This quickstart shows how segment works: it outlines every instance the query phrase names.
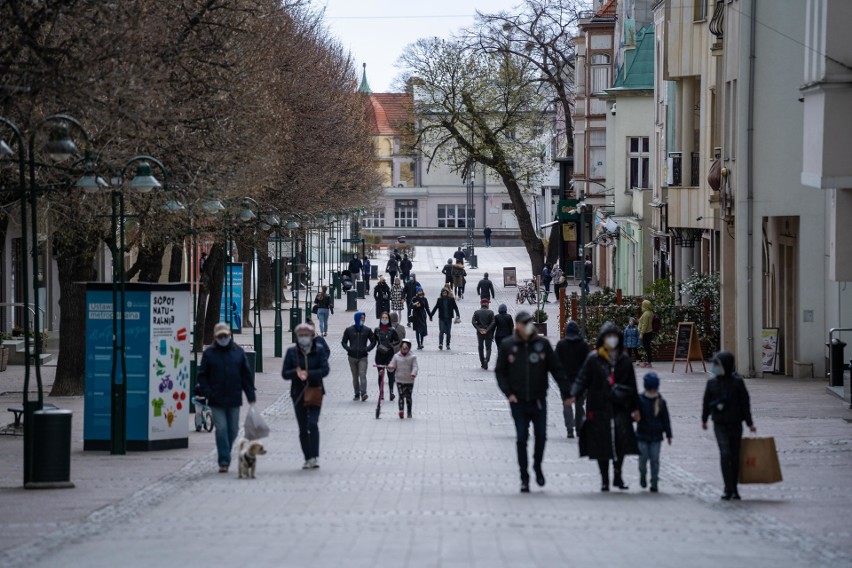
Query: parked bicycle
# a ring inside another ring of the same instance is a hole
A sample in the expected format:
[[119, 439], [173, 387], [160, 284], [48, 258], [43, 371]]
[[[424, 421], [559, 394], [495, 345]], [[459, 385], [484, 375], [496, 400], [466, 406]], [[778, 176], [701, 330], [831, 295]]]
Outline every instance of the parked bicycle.
[[520, 304], [526, 302], [532, 305], [537, 304], [540, 291], [537, 288], [534, 280], [527, 279], [523, 281], [523, 285], [518, 287], [518, 291], [516, 301]]

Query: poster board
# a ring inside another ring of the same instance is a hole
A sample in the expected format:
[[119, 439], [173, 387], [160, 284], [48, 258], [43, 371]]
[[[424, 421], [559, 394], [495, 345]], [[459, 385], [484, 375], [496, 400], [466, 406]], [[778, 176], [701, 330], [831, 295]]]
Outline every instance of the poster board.
[[685, 371], [690, 372], [694, 372], [692, 368], [692, 361], [700, 361], [706, 373], [706, 366], [698, 337], [696, 331], [694, 322], [679, 322], [676, 330], [672, 372], [674, 372], [677, 362], [686, 362]]
[[[188, 448], [189, 406], [191, 402], [189, 378], [191, 311], [191, 297], [189, 284], [127, 283], [125, 297], [126, 336], [125, 347], [126, 373], [126, 433], [128, 451]], [[89, 283], [86, 292], [86, 357], [84, 411], [84, 450], [109, 450], [110, 438], [113, 349], [112, 343], [113, 323], [112, 285], [105, 283]], [[116, 362], [116, 380], [121, 381], [121, 360]]]
[[517, 278], [516, 267], [503, 267], [503, 287], [517, 287]]
[[[238, 334], [242, 332], [243, 294], [243, 263], [228, 263], [226, 266], [226, 271], [224, 276], [222, 297], [220, 305], [220, 321], [224, 321], [230, 323], [232, 332]], [[226, 310], [229, 297], [229, 292], [232, 299], [232, 305], [230, 311]], [[234, 287], [229, 291], [229, 287], [232, 281]]]
[[763, 328], [761, 334], [761, 363], [762, 371], [766, 373], [776, 373], [778, 368], [778, 360], [780, 341], [780, 328]]

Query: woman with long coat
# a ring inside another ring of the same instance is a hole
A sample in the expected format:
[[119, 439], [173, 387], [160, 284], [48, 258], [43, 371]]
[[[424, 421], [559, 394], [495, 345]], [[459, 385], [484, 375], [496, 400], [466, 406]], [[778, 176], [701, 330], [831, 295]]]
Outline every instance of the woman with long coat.
[[373, 294], [375, 301], [376, 319], [380, 319], [383, 312], [390, 312], [391, 306], [391, 290], [385, 280], [384, 276], [380, 276], [378, 282], [374, 287]]
[[638, 446], [632, 423], [639, 420], [639, 399], [633, 365], [623, 346], [623, 336], [618, 327], [611, 322], [606, 322], [601, 328], [595, 349], [585, 361], [572, 388], [570, 403], [574, 402], [576, 398], [586, 394], [586, 416], [580, 431], [580, 456], [598, 461], [601, 477], [601, 491], [609, 491], [609, 462], [613, 461], [613, 485], [621, 489], [627, 489], [622, 476], [622, 466], [625, 455], [638, 455]]
[[431, 320], [429, 303], [422, 288], [417, 286], [415, 297], [410, 302], [412, 310], [412, 325], [417, 339], [418, 349], [423, 349], [423, 338], [428, 335], [428, 327], [427, 318]]

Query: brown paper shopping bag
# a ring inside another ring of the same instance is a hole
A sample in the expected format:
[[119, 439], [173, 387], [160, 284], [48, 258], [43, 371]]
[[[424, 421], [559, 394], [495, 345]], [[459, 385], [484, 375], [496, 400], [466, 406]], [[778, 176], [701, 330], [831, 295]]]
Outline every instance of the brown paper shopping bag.
[[774, 438], [746, 438], [742, 439], [740, 458], [739, 484], [775, 483], [783, 481], [775, 444]]

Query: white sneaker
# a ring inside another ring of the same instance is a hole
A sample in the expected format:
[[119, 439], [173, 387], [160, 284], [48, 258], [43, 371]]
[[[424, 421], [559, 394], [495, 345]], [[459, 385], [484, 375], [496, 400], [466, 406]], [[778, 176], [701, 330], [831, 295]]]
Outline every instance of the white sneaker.
[[306, 460], [302, 467], [303, 470], [311, 469], [311, 460]]
[[311, 469], [318, 469], [320, 466], [318, 462], [318, 458], [312, 458], [311, 461]]

